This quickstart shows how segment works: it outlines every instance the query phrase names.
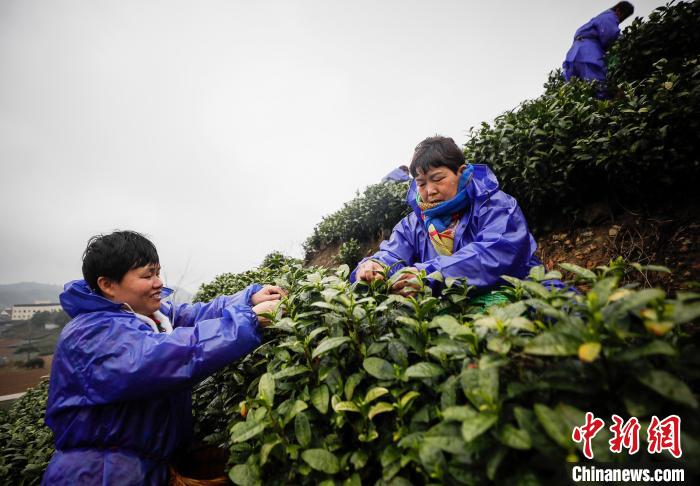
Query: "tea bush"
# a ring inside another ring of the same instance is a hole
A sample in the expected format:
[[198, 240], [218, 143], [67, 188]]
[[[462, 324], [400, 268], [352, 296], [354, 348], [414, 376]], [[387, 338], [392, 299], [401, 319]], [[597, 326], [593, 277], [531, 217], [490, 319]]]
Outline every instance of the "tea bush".
[[[227, 371], [226, 383], [212, 379], [197, 391], [217, 398], [231, 423], [206, 439], [230, 450], [230, 477], [236, 484], [420, 484], [433, 483], [470, 484], [494, 481], [500, 484], [552, 484], [567, 480], [566, 461], [583, 461], [579, 447], [570, 440], [572, 427], [583, 424], [584, 412], [590, 411], [609, 422], [612, 414], [638, 417], [644, 427], [652, 416], [681, 415], [683, 457], [697, 457], [700, 426], [697, 413], [698, 349], [685, 324], [700, 316], [700, 295], [687, 293], [670, 300], [662, 290], [617, 286], [623, 272], [633, 268], [618, 262], [592, 271], [571, 265], [561, 265], [591, 287], [586, 294], [544, 288], [540, 281], [561, 276], [557, 271], [546, 274], [542, 266], [532, 270], [529, 280], [507, 279], [513, 286], [505, 290], [511, 303], [484, 310], [471, 304], [470, 288], [460, 281], [448, 280], [441, 298], [435, 298], [426, 284], [414, 298], [387, 295], [387, 283], [349, 284], [347, 265], [335, 272], [291, 266], [286, 279], [290, 292], [284, 303], [286, 310], [265, 333], [265, 343]], [[634, 463], [649, 457], [611, 454], [607, 447], [608, 434], [603, 430], [593, 443], [597, 461]], [[429, 278], [423, 273], [417, 276], [423, 284]], [[658, 460], [671, 461], [665, 453]]]
[[696, 0], [689, 2], [671, 3], [653, 10], [646, 22], [637, 16], [630, 25], [624, 29], [624, 33], [612, 46], [608, 54], [608, 77], [613, 85], [622, 82], [641, 81], [654, 72], [654, 64], [660, 59], [666, 59], [671, 62], [670, 71], [675, 71], [681, 68], [682, 63], [700, 54], [700, 30], [697, 23], [700, 18], [700, 2]]
[[0, 442], [2, 449], [0, 456], [0, 483], [8, 485], [28, 485], [39, 484], [53, 452], [53, 435], [51, 431], [44, 423], [44, 415], [48, 394], [48, 380], [44, 380], [37, 386], [28, 390], [24, 395], [13, 403], [9, 411], [0, 414]]
[[227, 292], [234, 293], [253, 283], [257, 283], [268, 284], [273, 282], [276, 276], [285, 272], [290, 264], [301, 263], [297, 260], [286, 256], [279, 252], [272, 252], [265, 257], [259, 268], [235, 274], [233, 273], [225, 273], [218, 276], [211, 282], [206, 284], [202, 284], [193, 298], [193, 302], [207, 302], [217, 296], [222, 295]]
[[[237, 365], [232, 365], [207, 378], [196, 387], [193, 392], [193, 412], [195, 431], [196, 436], [209, 442], [216, 443], [222, 443], [226, 434], [224, 430], [229, 420], [231, 407], [238, 403], [232, 404], [231, 391], [231, 386], [240, 386], [241, 375], [236, 369]], [[229, 295], [237, 292], [254, 283], [280, 285], [286, 288], [290, 285], [288, 278], [296, 278], [301, 275], [299, 270], [301, 262], [295, 259], [287, 257], [278, 252], [273, 252], [265, 257], [261, 266], [257, 269], [236, 274], [228, 273], [217, 276], [211, 283], [202, 285], [192, 301], [197, 302], [207, 302], [220, 295]]]
[[363, 256], [361, 247], [358, 241], [353, 238], [341, 244], [338, 253], [335, 259], [337, 264], [345, 264], [351, 267], [355, 267], [362, 258]]
[[631, 205], [654, 205], [658, 200], [698, 198], [692, 182], [700, 167], [700, 141], [697, 135], [700, 131], [700, 1], [659, 8], [646, 23], [638, 19], [624, 31], [620, 43], [613, 48], [616, 59], [609, 86], [613, 98], [605, 100], [595, 99], [597, 86], [580, 80], [565, 83], [556, 71], [550, 78], [543, 95], [497, 117], [492, 124], [483, 123], [479, 129], [473, 131], [465, 146], [466, 159], [489, 164], [498, 177], [504, 190], [516, 197], [527, 215], [530, 226], [544, 230], [551, 218], [574, 214], [587, 203], [600, 200]]
[[359, 242], [366, 242], [389, 233], [395, 224], [402, 218], [409, 213], [409, 207], [404, 203], [408, 187], [408, 182], [402, 183], [382, 183], [368, 186], [361, 195], [359, 194], [353, 199], [345, 204], [343, 208], [336, 212], [324, 217], [304, 244], [307, 261], [318, 251], [331, 244], [346, 242], [353, 238]]

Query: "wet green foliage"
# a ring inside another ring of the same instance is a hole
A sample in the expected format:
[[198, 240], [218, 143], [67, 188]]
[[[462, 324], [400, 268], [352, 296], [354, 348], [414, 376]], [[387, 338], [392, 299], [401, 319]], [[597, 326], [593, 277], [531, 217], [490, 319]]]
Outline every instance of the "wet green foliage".
[[[218, 427], [206, 439], [230, 450], [230, 477], [236, 484], [469, 484], [493, 481], [499, 484], [526, 482], [549, 484], [566, 479], [565, 461], [583, 460], [579, 445], [572, 443], [571, 432], [589, 410], [610, 423], [610, 415], [635, 416], [645, 425], [652, 416], [682, 416], [684, 457], [697, 454], [700, 425], [697, 418], [698, 348], [684, 326], [700, 315], [700, 295], [683, 293], [670, 300], [662, 290], [617, 286], [624, 272], [662, 270], [617, 262], [591, 271], [570, 264], [561, 267], [591, 289], [582, 295], [569, 290], [549, 290], [539, 282], [561, 275], [535, 267], [528, 280], [508, 279], [512, 286], [504, 290], [510, 302], [485, 309], [472, 304], [469, 287], [450, 279], [438, 299], [425, 284], [428, 278], [441, 278], [418, 273], [422, 291], [410, 299], [387, 294], [387, 283], [349, 284], [346, 265], [335, 271], [292, 266], [276, 279], [290, 288], [284, 311], [275, 317], [273, 326], [265, 331], [265, 343], [234, 366], [203, 383], [196, 395], [217, 399], [216, 405], [207, 404], [200, 418], [213, 411]], [[610, 454], [605, 430], [597, 436], [593, 447], [598, 461], [636, 462], [645, 455]], [[668, 455], [653, 458], [668, 461]]]
[[0, 411], [0, 445], [2, 452], [0, 456], [0, 483], [8, 485], [28, 485], [39, 484], [53, 452], [53, 435], [49, 428], [44, 424], [44, 416], [48, 393], [48, 380], [44, 380], [38, 386], [28, 390], [26, 394], [14, 402], [9, 410], [5, 412]]

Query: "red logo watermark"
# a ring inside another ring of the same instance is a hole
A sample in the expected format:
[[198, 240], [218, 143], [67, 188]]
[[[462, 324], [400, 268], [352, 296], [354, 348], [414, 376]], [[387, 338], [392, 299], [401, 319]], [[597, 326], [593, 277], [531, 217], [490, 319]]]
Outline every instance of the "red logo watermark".
[[[662, 420], [653, 415], [647, 430], [648, 453], [653, 454], [660, 453], [666, 450], [676, 458], [680, 458], [682, 454], [680, 442], [681, 429], [681, 418], [676, 415], [672, 415]], [[621, 453], [625, 448], [631, 456], [640, 450], [639, 433], [641, 426], [637, 418], [633, 417], [626, 421], [614, 413], [612, 417], [613, 423], [609, 429], [614, 436], [608, 441], [610, 451], [614, 453]], [[586, 458], [593, 459], [592, 441], [605, 425], [603, 420], [594, 416], [590, 411], [585, 414], [585, 424], [573, 428], [572, 440], [577, 443], [583, 442], [583, 453]]]

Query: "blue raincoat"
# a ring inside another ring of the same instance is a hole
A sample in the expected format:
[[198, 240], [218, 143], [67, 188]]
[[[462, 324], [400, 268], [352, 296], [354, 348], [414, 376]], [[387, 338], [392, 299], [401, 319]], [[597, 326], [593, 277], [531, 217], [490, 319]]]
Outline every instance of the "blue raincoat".
[[[542, 264], [535, 255], [536, 243], [528, 228], [525, 218], [515, 199], [499, 189], [498, 181], [492, 171], [485, 165], [474, 164], [474, 173], [471, 181], [467, 186], [468, 207], [455, 229], [454, 250], [453, 255], [441, 256], [435, 251], [421, 217], [421, 211], [416, 202], [416, 181], [411, 181], [406, 200], [413, 212], [404, 218], [395, 226], [389, 239], [381, 243], [379, 251], [372, 256], [361, 260], [374, 259], [393, 267], [391, 273], [409, 265], [430, 273], [438, 270], [445, 277], [467, 277], [469, 284], [483, 290], [507, 283], [499, 277], [506, 275], [522, 278], [527, 276], [531, 267]], [[356, 280], [357, 267], [350, 276], [351, 282]]]
[[172, 333], [157, 333], [145, 322], [123, 307], [93, 292], [82, 279], [68, 283], [60, 297], [63, 308], [74, 319], [63, 329], [56, 347], [50, 378], [46, 423], [54, 432], [56, 450], [43, 477], [43, 484], [50, 485], [154, 485], [167, 483], [167, 463], [177, 448], [188, 443], [192, 436], [191, 391], [192, 385], [249, 352], [261, 343], [257, 318], [250, 305], [251, 295], [263, 287], [255, 284], [232, 296], [219, 297], [208, 303], [176, 306], [168, 302], [161, 305], [160, 311], [169, 318], [173, 328]]
[[605, 61], [605, 52], [620, 34], [619, 21], [614, 11], [610, 9], [598, 15], [582, 26], [575, 32], [573, 45], [569, 50], [563, 63], [564, 77], [568, 82], [573, 76], [588, 80], [594, 80], [604, 83], [606, 78], [607, 69]]
[[381, 180], [381, 182], [401, 182], [410, 180], [410, 176], [400, 168], [395, 168], [385, 176]]

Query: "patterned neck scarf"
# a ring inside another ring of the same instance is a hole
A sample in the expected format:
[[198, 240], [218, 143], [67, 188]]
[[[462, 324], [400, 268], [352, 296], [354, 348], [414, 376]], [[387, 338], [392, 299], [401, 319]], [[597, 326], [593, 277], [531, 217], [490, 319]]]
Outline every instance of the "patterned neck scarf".
[[438, 254], [448, 256], [453, 253], [454, 243], [454, 230], [458, 223], [460, 218], [460, 214], [467, 208], [468, 201], [466, 188], [473, 175], [474, 168], [471, 164], [467, 164], [467, 167], [460, 177], [456, 194], [452, 199], [439, 203], [423, 203], [418, 192], [416, 196], [416, 201], [421, 210], [421, 215], [430, 240]]

